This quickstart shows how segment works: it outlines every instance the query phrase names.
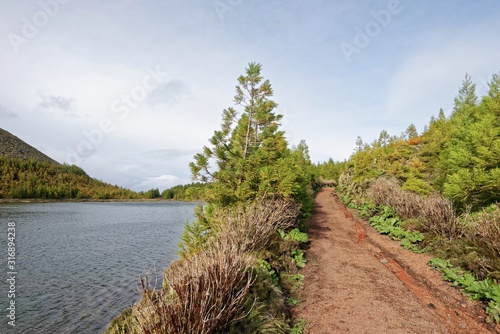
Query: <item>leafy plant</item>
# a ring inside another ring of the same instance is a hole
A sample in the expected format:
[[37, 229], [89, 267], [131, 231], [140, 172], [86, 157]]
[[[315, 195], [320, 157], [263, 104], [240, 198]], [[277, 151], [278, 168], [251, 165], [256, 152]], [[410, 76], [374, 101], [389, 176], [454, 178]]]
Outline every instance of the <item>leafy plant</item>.
[[445, 280], [452, 282], [453, 285], [461, 288], [461, 291], [468, 295], [471, 299], [478, 300], [482, 300], [488, 302], [488, 306], [486, 311], [492, 321], [499, 323], [500, 321], [500, 285], [495, 280], [489, 279], [478, 281], [476, 279], [472, 273], [453, 266], [450, 261], [444, 260], [440, 258], [436, 258], [429, 260], [429, 265], [433, 268], [441, 272]]
[[305, 332], [306, 322], [304, 319], [300, 318], [299, 318], [296, 323], [293, 327], [290, 332], [290, 334], [302, 334]]
[[287, 298], [287, 302], [286, 300], [287, 305], [297, 306], [300, 302], [301, 301], [293, 298]]
[[376, 208], [375, 204], [372, 202], [364, 202], [364, 203], [360, 205], [357, 209], [360, 216], [360, 217], [365, 218], [373, 216], [375, 212]]
[[257, 261], [258, 265], [258, 270], [259, 270], [267, 275], [271, 278], [271, 280], [275, 286], [279, 286], [279, 278], [276, 271], [266, 260], [260, 259]]
[[298, 268], [304, 268], [306, 264], [307, 260], [304, 257], [302, 250], [299, 249], [291, 251], [292, 259], [296, 264]]
[[500, 323], [500, 302], [496, 301], [491, 301], [488, 305], [488, 306], [486, 310], [487, 314], [490, 316], [491, 320], [497, 323]]
[[391, 208], [387, 206], [383, 206], [379, 208], [380, 215], [371, 217], [369, 221], [371, 224], [379, 233], [386, 234], [394, 240], [402, 240], [401, 245], [405, 248], [421, 254], [424, 251], [414, 245], [424, 240], [424, 236], [420, 232], [405, 230], [402, 226], [403, 221], [398, 217], [395, 214]]
[[307, 233], [302, 232], [297, 228], [293, 228], [288, 234], [283, 230], [282, 229], [278, 230], [278, 234], [279, 233], [281, 238], [286, 241], [289, 240], [295, 241], [301, 243], [307, 243], [308, 241], [308, 237]]

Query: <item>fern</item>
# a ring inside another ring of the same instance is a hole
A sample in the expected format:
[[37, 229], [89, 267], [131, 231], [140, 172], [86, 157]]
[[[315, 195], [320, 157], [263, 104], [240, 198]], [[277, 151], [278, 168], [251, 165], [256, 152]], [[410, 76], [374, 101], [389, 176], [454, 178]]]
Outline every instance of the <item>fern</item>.
[[490, 301], [486, 310], [487, 313], [494, 322], [499, 323], [500, 323], [500, 302], [496, 301]]

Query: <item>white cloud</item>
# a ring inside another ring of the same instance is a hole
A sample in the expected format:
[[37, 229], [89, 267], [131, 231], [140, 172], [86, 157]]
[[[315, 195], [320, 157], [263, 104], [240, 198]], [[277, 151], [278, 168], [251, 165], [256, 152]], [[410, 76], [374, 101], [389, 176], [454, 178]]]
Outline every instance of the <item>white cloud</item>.
[[146, 190], [157, 188], [161, 191], [172, 187], [179, 184], [183, 183], [181, 179], [176, 176], [172, 175], [161, 175], [156, 177], [150, 177], [133, 186], [133, 189]]

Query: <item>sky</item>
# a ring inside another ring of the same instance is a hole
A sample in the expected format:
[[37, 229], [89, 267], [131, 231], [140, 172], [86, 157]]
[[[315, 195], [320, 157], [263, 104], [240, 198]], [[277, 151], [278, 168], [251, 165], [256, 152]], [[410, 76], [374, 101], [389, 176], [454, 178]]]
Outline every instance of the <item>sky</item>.
[[496, 0], [465, 1], [353, 0], [189, 0], [84, 0], [2, 0], [0, 6], [0, 126], [61, 163], [77, 164], [92, 177], [135, 190], [162, 189], [192, 181], [188, 165], [220, 126], [222, 110], [233, 106], [237, 80], [251, 61], [262, 64], [262, 75], [272, 83], [278, 113], [284, 114], [282, 127], [291, 146], [306, 140], [313, 162], [349, 159], [359, 135], [366, 143], [375, 140], [383, 129], [397, 136], [413, 123], [420, 132], [441, 107], [448, 116], [466, 72], [476, 84], [478, 96], [485, 95], [492, 74], [500, 72], [500, 2]]

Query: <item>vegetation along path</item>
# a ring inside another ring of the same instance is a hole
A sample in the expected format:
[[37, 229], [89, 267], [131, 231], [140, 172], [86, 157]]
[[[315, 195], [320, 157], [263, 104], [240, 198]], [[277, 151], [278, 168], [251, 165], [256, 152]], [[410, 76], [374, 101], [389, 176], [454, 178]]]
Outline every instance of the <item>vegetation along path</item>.
[[308, 264], [303, 273], [306, 277], [300, 305], [295, 310], [295, 316], [307, 320], [306, 333], [500, 333], [499, 327], [485, 322], [485, 314], [479, 304], [468, 300], [455, 288], [444, 282], [438, 273], [431, 270], [427, 263], [429, 256], [410, 252], [400, 247], [398, 243], [380, 235], [366, 223], [344, 207], [332, 188], [325, 188], [316, 196], [316, 210], [309, 224], [310, 247], [307, 252]]

